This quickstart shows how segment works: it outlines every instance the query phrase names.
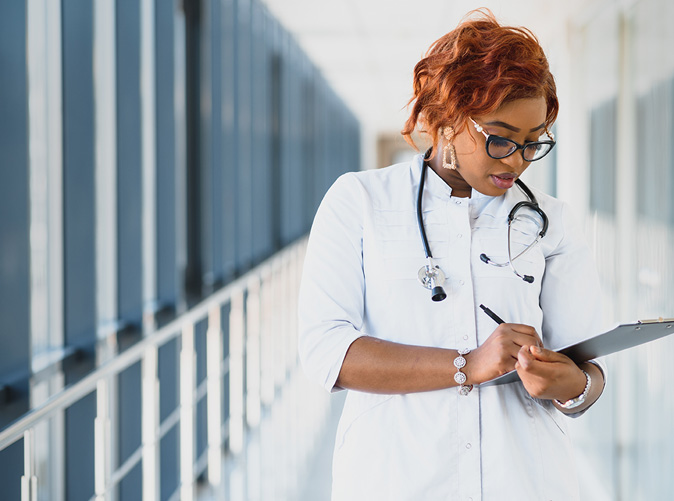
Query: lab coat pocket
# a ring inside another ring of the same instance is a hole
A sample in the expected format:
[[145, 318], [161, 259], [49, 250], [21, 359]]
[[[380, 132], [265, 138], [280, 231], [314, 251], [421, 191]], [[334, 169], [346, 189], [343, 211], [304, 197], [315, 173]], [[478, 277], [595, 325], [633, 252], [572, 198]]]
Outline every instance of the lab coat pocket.
[[355, 433], [359, 434], [359, 430], [363, 433], [365, 437], [371, 433], [368, 431], [370, 422], [367, 418], [373, 411], [392, 399], [395, 395], [376, 394], [359, 392], [353, 391], [349, 396], [346, 401], [338, 427], [336, 437], [336, 451], [341, 450], [347, 440], [351, 440], [351, 435]]
[[[404, 211], [376, 210], [375, 215], [375, 231], [377, 246], [380, 250], [382, 259], [385, 264], [387, 278], [397, 280], [416, 279], [419, 268], [426, 264], [426, 260], [421, 236], [414, 211]], [[445, 234], [444, 215], [438, 211], [431, 211], [423, 212], [424, 223], [429, 244], [433, 256], [438, 259], [447, 256], [448, 240]]]
[[567, 435], [568, 433], [568, 428], [565, 419], [568, 419], [563, 414], [556, 409], [550, 400], [544, 400], [528, 396], [545, 414], [546, 419], [549, 419], [557, 428], [562, 434]]

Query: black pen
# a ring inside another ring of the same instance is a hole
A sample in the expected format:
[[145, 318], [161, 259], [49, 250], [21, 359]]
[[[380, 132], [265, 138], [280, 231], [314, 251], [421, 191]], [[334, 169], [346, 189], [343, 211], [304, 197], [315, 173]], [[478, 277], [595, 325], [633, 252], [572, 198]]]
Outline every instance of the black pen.
[[506, 322], [502, 319], [487, 307], [482, 304], [479, 304], [480, 308], [491, 318], [498, 324], [502, 324]]

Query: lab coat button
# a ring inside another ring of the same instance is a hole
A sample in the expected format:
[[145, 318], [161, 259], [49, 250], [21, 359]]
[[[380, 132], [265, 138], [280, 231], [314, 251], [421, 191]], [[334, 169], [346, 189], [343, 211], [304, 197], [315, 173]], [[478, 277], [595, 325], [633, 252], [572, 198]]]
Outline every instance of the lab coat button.
[[473, 446], [469, 443], [466, 444], [466, 449], [469, 449]]
[[458, 235], [457, 233], [457, 238], [461, 239], [462, 238], [462, 234], [460, 232]]
[[468, 340], [468, 335], [464, 335], [463, 338], [464, 340]]
[[466, 284], [465, 283], [463, 280], [459, 280], [459, 284], [462, 285]]

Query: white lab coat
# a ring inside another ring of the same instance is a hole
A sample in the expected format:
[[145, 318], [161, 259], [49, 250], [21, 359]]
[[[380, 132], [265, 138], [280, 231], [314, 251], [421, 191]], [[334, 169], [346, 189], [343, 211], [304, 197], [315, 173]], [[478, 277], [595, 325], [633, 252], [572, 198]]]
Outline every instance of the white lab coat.
[[[534, 189], [534, 193], [550, 220], [548, 234], [528, 253], [516, 261], [518, 271], [536, 277], [531, 285], [516, 277], [508, 267], [499, 268], [483, 263], [478, 256], [484, 252], [496, 262], [507, 262], [507, 215], [516, 202], [528, 199], [516, 186], [500, 197], [488, 197], [473, 190], [471, 199], [451, 198], [451, 188], [428, 168], [423, 199], [423, 217], [434, 260], [446, 274], [446, 300], [435, 303], [417, 280], [417, 272], [426, 262], [416, 219], [416, 196], [422, 164], [421, 154], [411, 162], [379, 170], [347, 174], [338, 179], [325, 196], [316, 216], [309, 241], [300, 293], [300, 356], [307, 374], [330, 391], [336, 391], [335, 383], [348, 347], [357, 338], [365, 335], [407, 344], [459, 349], [477, 347], [487, 339], [497, 325], [477, 307], [483, 303], [506, 321], [534, 326], [548, 348], [558, 348], [601, 332], [598, 279], [590, 252], [570, 218], [567, 205]], [[381, 395], [349, 391], [338, 429], [333, 464], [333, 500], [425, 500], [552, 500], [567, 501], [579, 498], [578, 485], [564, 416], [547, 401], [534, 400], [519, 383], [474, 389], [467, 397], [458, 395], [456, 388], [403, 395]], [[513, 232], [513, 252], [533, 236]]]

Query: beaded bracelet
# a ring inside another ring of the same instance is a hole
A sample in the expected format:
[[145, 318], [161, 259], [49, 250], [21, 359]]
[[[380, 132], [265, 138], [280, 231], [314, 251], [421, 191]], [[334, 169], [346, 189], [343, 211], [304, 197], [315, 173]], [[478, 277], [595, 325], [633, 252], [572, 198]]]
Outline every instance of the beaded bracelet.
[[458, 356], [455, 358], [453, 363], [457, 370], [457, 372], [454, 376], [455, 382], [459, 385], [458, 392], [460, 395], [467, 396], [473, 388], [473, 384], [467, 385], [463, 384], [466, 382], [467, 378], [466, 374], [461, 371], [462, 368], [466, 366], [466, 360], [462, 355], [467, 355], [472, 350], [468, 349], [463, 349], [458, 351]]

